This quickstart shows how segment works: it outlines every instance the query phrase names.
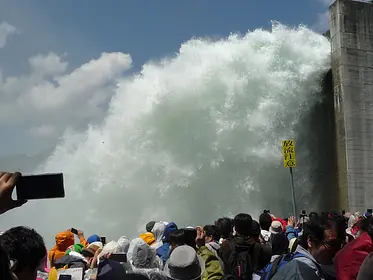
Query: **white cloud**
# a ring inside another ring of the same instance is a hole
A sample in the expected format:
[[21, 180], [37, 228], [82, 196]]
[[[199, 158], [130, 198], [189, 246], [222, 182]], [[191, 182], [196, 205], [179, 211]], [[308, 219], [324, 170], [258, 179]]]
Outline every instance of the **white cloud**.
[[325, 11], [317, 14], [317, 18], [315, 23], [314, 23], [312, 27], [317, 31], [322, 33], [328, 30], [329, 30], [330, 26], [329, 21], [329, 12], [328, 10], [329, 6], [336, 0], [317, 0], [325, 9]]
[[49, 137], [54, 136], [56, 132], [56, 128], [52, 125], [41, 125], [39, 126], [32, 127], [29, 129], [29, 133], [34, 136], [39, 137], [39, 136], [44, 137]]
[[2, 22], [1, 24], [0, 22], [0, 48], [2, 48], [6, 45], [8, 36], [9, 36], [16, 33], [17, 32], [17, 28], [10, 24], [6, 22]]
[[314, 24], [313, 28], [318, 31], [324, 33], [322, 32], [326, 32], [330, 28], [329, 17], [329, 12], [328, 10], [322, 13], [317, 14], [317, 19], [315, 23]]
[[131, 59], [129, 55], [121, 53], [102, 53], [100, 57], [92, 60], [71, 71], [68, 71], [68, 63], [55, 53], [39, 54], [28, 59], [30, 70], [28, 74], [21, 76], [0, 77], [0, 128], [6, 128], [17, 127], [18, 130], [22, 130], [26, 136], [36, 138], [35, 141], [42, 141], [47, 138], [49, 142], [52, 136], [56, 139], [68, 128], [84, 128], [89, 124], [94, 124], [101, 121], [107, 107], [108, 102], [115, 91], [117, 81], [122, 75], [124, 71], [129, 69], [131, 65]]

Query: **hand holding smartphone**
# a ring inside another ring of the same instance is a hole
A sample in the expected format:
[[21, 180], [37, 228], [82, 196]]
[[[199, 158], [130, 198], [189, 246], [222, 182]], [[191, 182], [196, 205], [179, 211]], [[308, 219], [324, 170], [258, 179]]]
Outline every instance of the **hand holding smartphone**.
[[70, 228], [72, 229], [70, 230], [73, 234], [78, 235], [78, 230], [74, 228]]
[[16, 191], [18, 200], [33, 200], [40, 199], [61, 198], [65, 198], [64, 182], [62, 173], [58, 173], [56, 174], [47, 174], [35, 175], [21, 176], [16, 184]]

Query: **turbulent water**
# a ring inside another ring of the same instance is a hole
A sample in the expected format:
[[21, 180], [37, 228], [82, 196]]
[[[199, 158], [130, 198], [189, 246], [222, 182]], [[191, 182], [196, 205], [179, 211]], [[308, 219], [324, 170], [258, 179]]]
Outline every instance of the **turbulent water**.
[[[108, 112], [101, 125], [91, 128], [83, 134], [67, 133], [52, 155], [38, 170], [44, 172], [64, 172], [67, 196], [65, 200], [49, 201], [40, 206], [35, 205], [48, 221], [58, 220], [60, 225], [48, 222], [48, 234], [53, 234], [65, 226], [81, 226], [89, 233], [97, 232], [114, 238], [120, 235], [133, 235], [144, 228], [144, 224], [150, 220], [173, 220], [181, 225], [210, 223], [220, 216], [243, 211], [257, 215], [262, 208], [269, 208], [285, 213], [291, 212], [288, 171], [283, 168], [281, 156], [281, 140], [288, 138], [297, 138], [300, 121], [320, 99], [320, 79], [330, 67], [330, 44], [325, 38], [303, 27], [292, 29], [277, 24], [271, 31], [256, 30], [243, 36], [233, 35], [221, 40], [193, 39], [183, 44], [176, 56], [144, 65], [141, 72], [120, 82], [115, 95], [111, 100]], [[298, 197], [307, 193], [310, 174], [306, 166], [300, 169], [302, 186], [297, 188]], [[299, 151], [298, 161], [300, 165], [307, 153]]]

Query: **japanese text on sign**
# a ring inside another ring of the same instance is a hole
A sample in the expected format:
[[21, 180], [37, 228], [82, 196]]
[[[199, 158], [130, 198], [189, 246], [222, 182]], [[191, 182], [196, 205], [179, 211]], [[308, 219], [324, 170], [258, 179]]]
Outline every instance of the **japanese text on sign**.
[[294, 140], [285, 140], [283, 141], [282, 142], [282, 149], [283, 153], [284, 165], [285, 168], [296, 167], [296, 159], [295, 148], [295, 144]]

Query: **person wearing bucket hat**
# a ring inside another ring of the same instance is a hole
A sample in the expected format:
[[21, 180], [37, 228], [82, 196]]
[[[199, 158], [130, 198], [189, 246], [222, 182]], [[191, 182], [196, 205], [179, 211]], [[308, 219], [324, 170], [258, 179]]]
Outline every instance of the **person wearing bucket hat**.
[[196, 251], [192, 247], [185, 245], [177, 247], [173, 250], [169, 258], [166, 263], [164, 270], [165, 275], [170, 279], [177, 280], [196, 280], [201, 279], [203, 273], [205, 269], [205, 263], [201, 257], [197, 255]]
[[271, 224], [271, 226], [269, 230], [270, 233], [273, 234], [280, 234], [284, 231], [283, 230], [281, 222], [277, 221], [273, 221]]

